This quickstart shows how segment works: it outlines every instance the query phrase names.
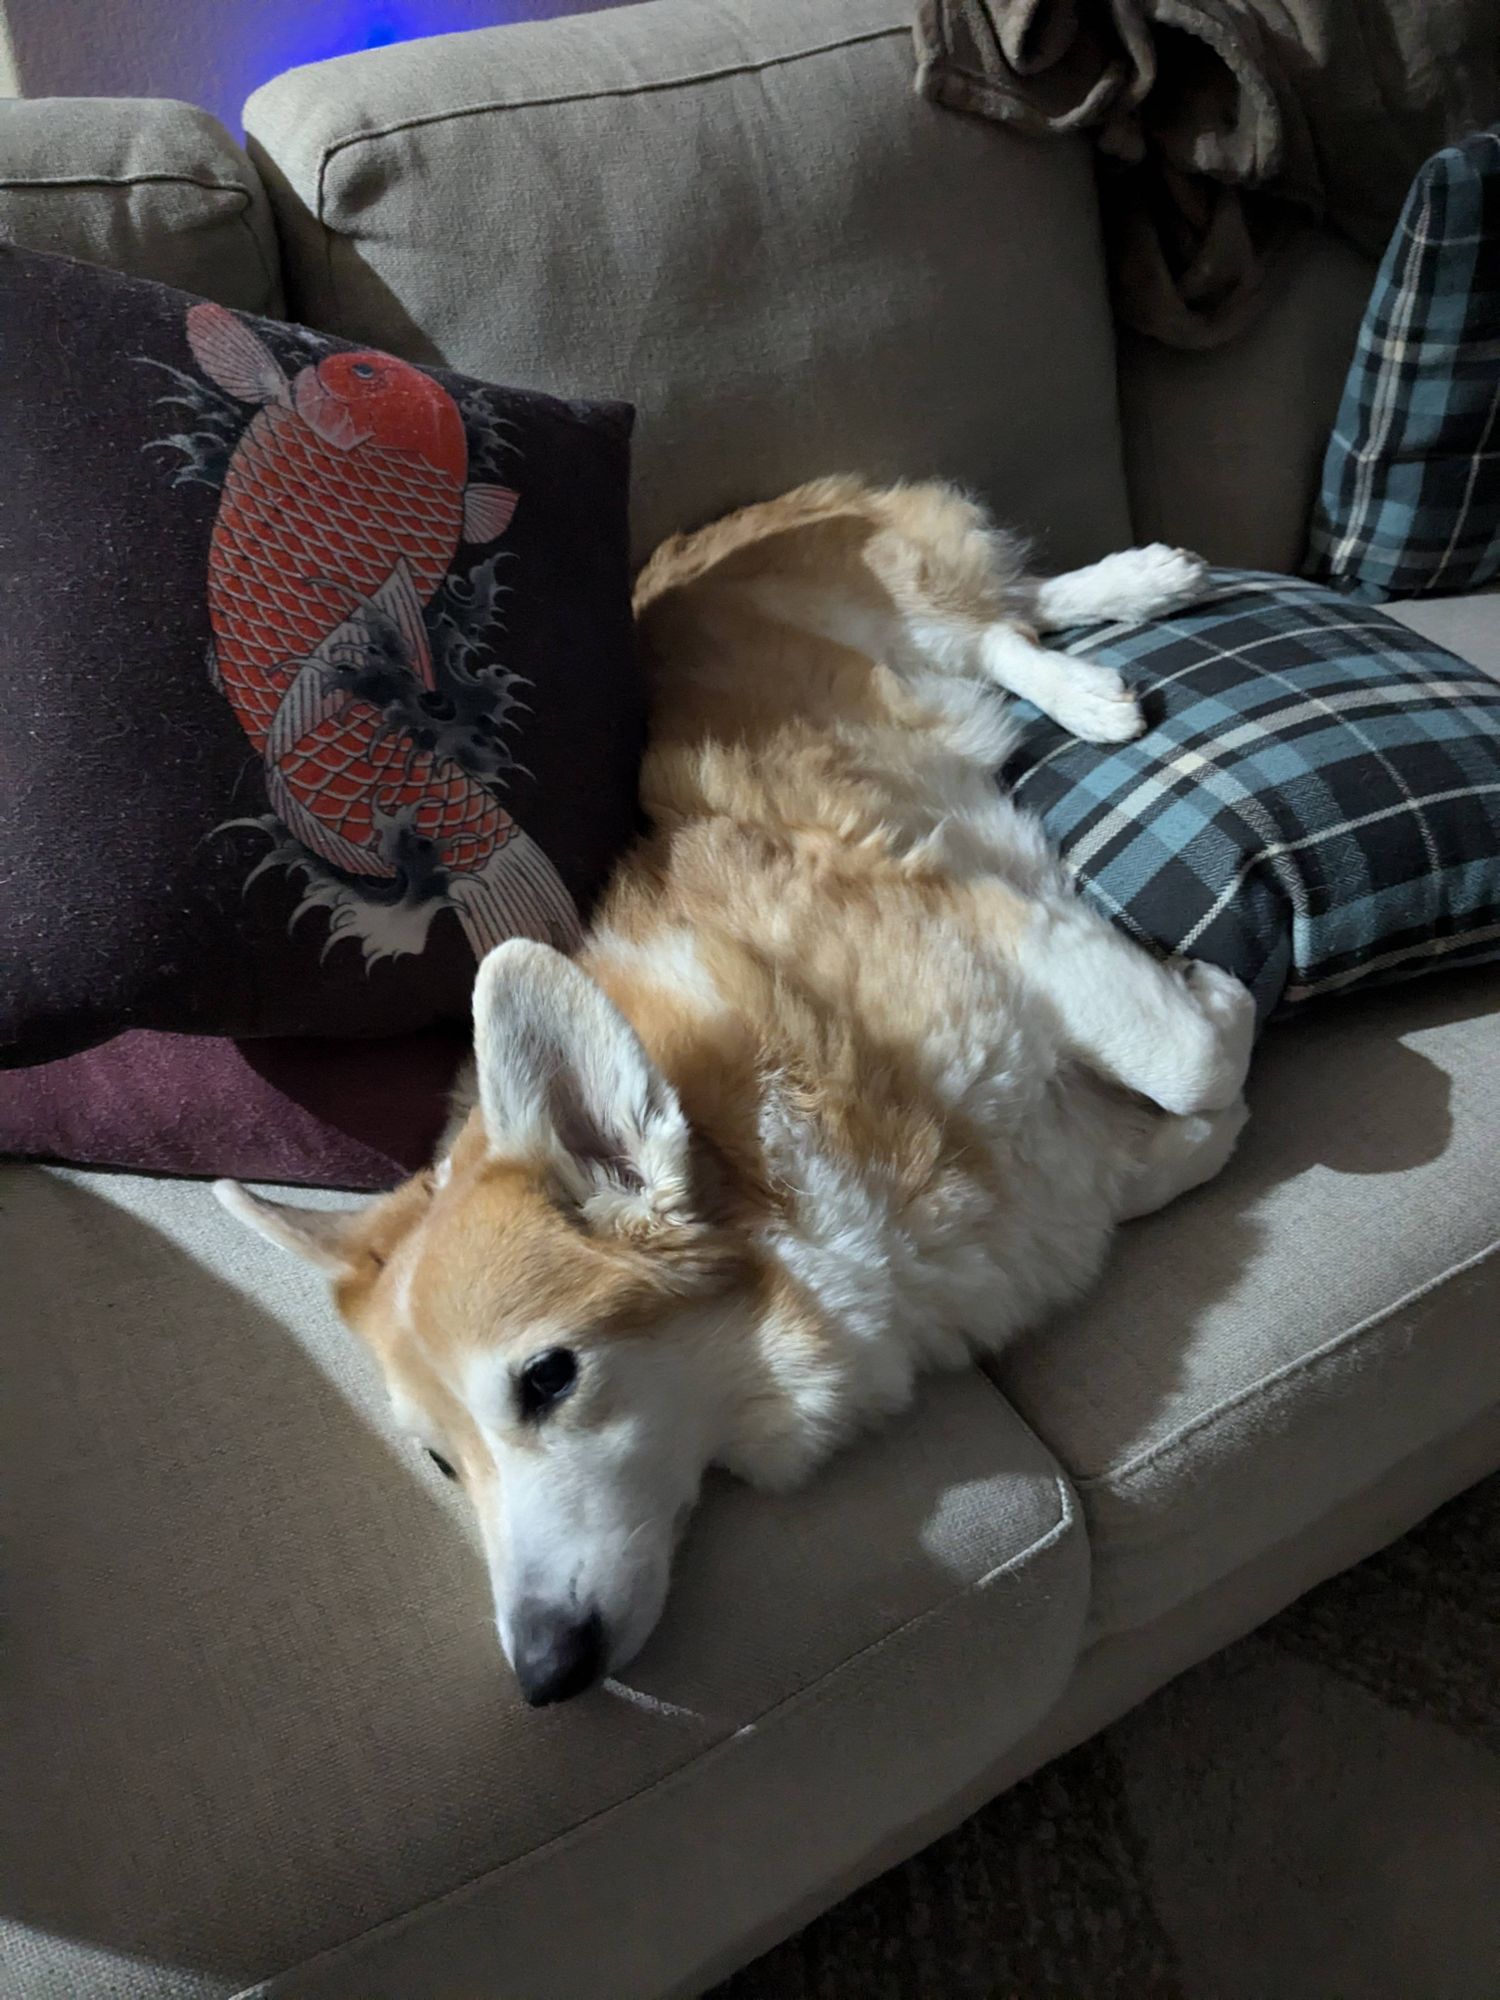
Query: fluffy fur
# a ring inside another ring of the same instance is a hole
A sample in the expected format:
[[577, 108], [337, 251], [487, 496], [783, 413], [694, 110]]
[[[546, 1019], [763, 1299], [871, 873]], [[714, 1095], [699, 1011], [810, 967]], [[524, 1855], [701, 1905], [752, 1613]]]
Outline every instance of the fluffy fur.
[[[631, 1657], [661, 1613], [675, 1537], [710, 1463], [778, 1488], [805, 1478], [851, 1432], [904, 1406], [918, 1373], [992, 1351], [1095, 1279], [1115, 1226], [1218, 1172], [1239, 1134], [1253, 1013], [1243, 988], [1211, 967], [1157, 965], [1079, 903], [1037, 829], [995, 786], [1011, 735], [1000, 690], [1026, 696], [1080, 736], [1120, 742], [1142, 728], [1134, 698], [1110, 670], [1047, 651], [1036, 635], [1078, 617], [1140, 618], [1193, 599], [1203, 580], [1197, 559], [1153, 546], [1047, 582], [1027, 576], [1021, 550], [952, 490], [828, 480], [664, 544], [639, 578], [636, 613], [655, 711], [642, 791], [655, 830], [625, 862], [576, 962], [527, 940], [503, 944], [483, 963], [475, 998], [477, 1098], [434, 1170], [353, 1217], [302, 1216], [232, 1190], [226, 1197], [253, 1225], [329, 1270], [342, 1311], [380, 1357], [401, 1419], [463, 1477], [484, 1528], [501, 1637], [532, 1699], [554, 1699]], [[577, 1377], [553, 1404], [529, 1409], [523, 1367], [555, 1347], [573, 1355]]]

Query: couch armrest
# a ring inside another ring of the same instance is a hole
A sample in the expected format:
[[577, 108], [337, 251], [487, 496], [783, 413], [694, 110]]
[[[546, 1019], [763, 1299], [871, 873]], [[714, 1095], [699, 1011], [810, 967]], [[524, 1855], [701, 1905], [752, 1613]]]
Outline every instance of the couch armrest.
[[179, 287], [243, 310], [276, 314], [282, 309], [279, 260], [270, 212], [257, 172], [245, 154], [211, 115], [183, 103], [146, 99], [57, 98], [0, 102], [0, 239], [24, 248], [59, 253]]
[[914, 1822], [930, 1837], [991, 1763], [1053, 1708], [1072, 1674], [1090, 1593], [1090, 1555], [1069, 1481], [989, 1380], [973, 1369], [927, 1382], [910, 1412], [842, 1452], [798, 1495], [768, 1496], [716, 1475], [681, 1551], [668, 1615], [621, 1682], [565, 1709], [527, 1710], [505, 1671], [468, 1505], [424, 1471], [395, 1428], [373, 1371], [318, 1284], [238, 1227], [204, 1187], [158, 1179], [0, 1168], [0, 1250], [8, 1291], [5, 1398], [16, 1442], [5, 1483], [6, 1782], [0, 1813], [6, 1860], [0, 1986], [14, 2000], [150, 1994], [152, 2000], [597, 2000], [652, 2000], [693, 1992], [900, 1853]]

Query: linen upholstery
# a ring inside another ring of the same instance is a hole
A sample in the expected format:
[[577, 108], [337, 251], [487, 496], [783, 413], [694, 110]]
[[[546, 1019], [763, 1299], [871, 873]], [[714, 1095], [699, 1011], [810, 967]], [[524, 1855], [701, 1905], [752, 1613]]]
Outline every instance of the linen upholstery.
[[[1077, 1477], [1092, 1551], [1063, 1526], [1071, 1501], [999, 1400], [969, 1375], [933, 1384], [919, 1408], [789, 1502], [765, 1502], [726, 1482], [690, 1540], [679, 1593], [631, 1684], [692, 1713], [668, 1718], [608, 1701], [523, 1716], [492, 1647], [481, 1572], [461, 1502], [391, 1435], [374, 1377], [304, 1269], [236, 1230], [202, 1188], [15, 1169], [4, 1180], [4, 1253], [17, 1288], [14, 1378], [27, 1435], [6, 1438], [14, 1630], [16, 1741], [35, 1745], [8, 1794], [12, 1920], [145, 1965], [133, 1994], [224, 1994], [257, 1980], [273, 1995], [440, 1994], [450, 1929], [472, 1968], [524, 1938], [528, 2000], [588, 1991], [587, 1967], [609, 1964], [612, 1995], [682, 1992], [726, 1940], [763, 1935], [819, 1883], [850, 1881], [914, 1825], [938, 1821], [1061, 1691], [1090, 1590], [1094, 1641], [1158, 1622], [1356, 1498], [1378, 1519], [1384, 1478], [1466, 1426], [1496, 1393], [1495, 1193], [1485, 1165], [1500, 1092], [1495, 984], [1471, 978], [1341, 1007], [1267, 1034], [1244, 1153], [1220, 1183], [1126, 1232], [1096, 1296], [1001, 1365], [1008, 1395]], [[78, 1990], [76, 1957], [14, 1937], [10, 1978], [27, 1999]], [[1305, 1551], [1276, 1557], [1246, 1622], [1309, 1581]], [[66, 1865], [83, 1822], [99, 1828], [86, 1870]], [[1191, 1617], [1161, 1659], [1192, 1651]], [[173, 1897], [148, 1892], [169, 1856]]]
[[1500, 679], [1500, 588], [1455, 597], [1415, 600], [1381, 606], [1383, 614], [1458, 654], [1496, 679]]
[[1091, 1630], [1117, 1631], [1148, 1622], [1353, 1494], [1377, 1487], [1381, 1474], [1500, 1400], [1500, 1185], [1494, 1173], [1495, 1132], [1500, 1131], [1500, 981], [1490, 971], [1398, 988], [1378, 997], [1332, 1003], [1265, 1034], [1250, 1081], [1251, 1121], [1234, 1162], [1217, 1182], [1122, 1233], [1098, 1294], [1001, 1359], [997, 1373], [1013, 1402], [1072, 1474], [1082, 1498], [1094, 1556]]
[[1121, 414], [1135, 540], [1189, 547], [1217, 565], [1294, 572], [1300, 571], [1324, 453], [1377, 263], [1339, 238], [1310, 227], [1289, 244], [1267, 277], [1265, 308], [1233, 341], [1207, 350], [1176, 350], [1122, 327], [1119, 336]]
[[[600, 1692], [555, 1711], [525, 1709], [499, 1648], [468, 1504], [392, 1429], [374, 1367], [334, 1316], [324, 1279], [245, 1232], [200, 1185], [16, 1167], [0, 1171], [0, 1248], [9, 1294], [4, 1430], [8, 1745], [0, 1814], [4, 1918], [0, 1990], [13, 1995], [229, 1995], [499, 1870], [508, 1884], [494, 1947], [526, 1998], [652, 1995], [716, 1945], [957, 1786], [983, 1746], [1038, 1718], [1067, 1681], [1087, 1603], [1087, 1553], [1066, 1482], [992, 1386], [973, 1371], [934, 1383], [906, 1422], [844, 1456], [802, 1496], [772, 1501], [724, 1480], [688, 1540], [666, 1622], [626, 1681], [669, 1712]], [[441, 1951], [389, 1984], [344, 1972], [331, 1991], [453, 1994]], [[739, 1815], [753, 1807], [779, 1822], [774, 1849], [743, 1856]], [[87, 1970], [123, 1955], [139, 1968], [100, 1984]]]
[[656, 0], [651, 4], [374, 51], [278, 78], [250, 98], [245, 122], [278, 215], [294, 313], [324, 328], [398, 353], [565, 394], [622, 394], [636, 404], [634, 544], [642, 556], [666, 533], [828, 472], [958, 479], [1042, 541], [1041, 559], [1061, 569], [1129, 540], [1117, 437], [1114, 367], [1090, 163], [1083, 143], [1042, 148], [923, 103], [913, 93], [909, 0]]
[[191, 291], [239, 310], [276, 315], [283, 306], [275, 231], [260, 179], [244, 152], [209, 114], [187, 104], [152, 100], [79, 98], [0, 101], [0, 242], [79, 258]]
[[[1017, 1442], [998, 1398], [972, 1405], [967, 1381], [934, 1385], [920, 1410], [752, 1534], [753, 1501], [729, 1489], [689, 1545], [682, 1618], [662, 1630], [649, 1684], [669, 1694], [671, 1677], [807, 1672], [810, 1693], [704, 1756], [688, 1723], [663, 1752], [646, 1710], [591, 1721], [580, 1704], [514, 1728], [462, 1509], [387, 1439], [369, 1372], [322, 1315], [305, 1272], [228, 1229], [198, 1189], [22, 1170], [3, 1176], [7, 1370], [0, 1414], [6, 1558], [7, 1720], [46, 1738], [0, 1793], [0, 1988], [22, 2000], [393, 2000], [691, 1995], [1331, 1572], [1367, 1554], [1500, 1459], [1492, 1379], [1468, 1316], [1498, 1316], [1487, 1269], [1447, 1281], [1432, 1306], [1475, 1356], [1464, 1419], [1448, 1428], [1419, 1378], [1408, 1416], [1433, 1418], [1433, 1440], [1393, 1464], [1384, 1419], [1367, 1454], [1354, 1412], [1341, 1432], [1340, 1500], [1320, 1512], [1330, 1467], [1284, 1491], [1280, 1445], [1225, 1461], [1241, 1518], [1202, 1517], [1197, 1483], [1159, 1484], [1150, 1498], [1183, 1503], [1175, 1542], [1163, 1511], [1127, 1585], [1175, 1601], [1158, 1619], [1087, 1639], [1067, 1686], [1033, 1724], [1031, 1673], [1072, 1635], [1087, 1550], [1063, 1519], [1052, 1471]], [[852, 220], [837, 272], [869, 273], [880, 240], [927, 272], [914, 188], [894, 183], [857, 91], [818, 95], [819, 127], [779, 66], [762, 78], [756, 167], [698, 122], [684, 145], [679, 92], [642, 90], [624, 176], [659, 143], [682, 219], [668, 231], [665, 194], [645, 183], [650, 269], [623, 274], [640, 337], [621, 374], [659, 356], [650, 429], [679, 372], [701, 413], [744, 397], [691, 465], [706, 512], [742, 462], [769, 488], [799, 458], [786, 427], [763, 443], [786, 383], [812, 377], [834, 307], [832, 281], [784, 256], [780, 298], [763, 295], [770, 257], [727, 225], [750, 208], [737, 186], [794, 151]], [[1432, 983], [1347, 1009], [1345, 1070], [1368, 1048], [1394, 1100], [1321, 1097], [1311, 1086], [1334, 1017], [1268, 1031], [1245, 1165], [1275, 1227], [1247, 1263], [1233, 1207], [1235, 1279], [1199, 1316], [1223, 1381], [1258, 1379], [1273, 1311], [1289, 1351], [1307, 1326], [1286, 1308], [1309, 1258], [1316, 1328], [1334, 1324], [1328, 1221], [1354, 1249], [1380, 1235], [1387, 1308], [1432, 1270], [1421, 1237], [1435, 1201], [1472, 1220], [1494, 1170], [1465, 1140], [1451, 1168], [1400, 1166], [1395, 1139], [1411, 1128], [1436, 1145], [1438, 1082], [1413, 1058], [1438, 1054], [1466, 1102], [1496, 1051]], [[1125, 352], [1137, 534], [1198, 545], [1220, 562], [1291, 569], [1371, 269], [1322, 238], [1303, 287], [1276, 297], [1250, 338], [1207, 356]], [[964, 368], [912, 346], [924, 320], [890, 275], [905, 354], [877, 317], [854, 358], [903, 390], [892, 410], [844, 363], [795, 414], [819, 445], [899, 434], [924, 473], [999, 458], [962, 427], [1005, 382], [976, 337]], [[507, 201], [569, 303], [589, 295], [569, 256], [601, 257], [579, 198], [567, 232], [546, 233], [550, 200], [575, 186], [583, 108], [562, 102], [490, 171], [478, 144], [442, 172], [413, 132], [393, 135], [453, 257], [463, 215]], [[788, 7], [683, 0], [518, 31], [516, 68], [533, 96], [584, 88], [607, 47], [660, 75], [705, 37], [754, 52]], [[1068, 432], [1081, 521], [1114, 453], [1112, 425], [1058, 411], [1080, 377], [1049, 327], [1058, 369], [1020, 383], [1007, 422]], [[393, 311], [390, 272], [420, 266], [419, 242], [386, 243], [376, 181], [352, 177], [340, 230], [325, 245], [339, 279]], [[1092, 272], [1092, 210], [1053, 220], [1030, 152], [1008, 146], [984, 202], [1019, 234], [1031, 203], [1056, 255]], [[1122, 1246], [1131, 1296], [1145, 1300], [1212, 1256], [1199, 1222], [1209, 1190]], [[314, 184], [290, 115], [270, 173], [300, 283], [322, 283]], [[1402, 620], [1494, 671], [1500, 652], [1493, 599], [1400, 606]], [[676, 1757], [682, 1767], [547, 1844], [559, 1771], [570, 1812], [592, 1761], [605, 1791]], [[545, 286], [510, 302], [497, 338], [540, 349], [558, 334]], [[478, 329], [502, 288], [481, 213], [481, 258], [454, 268]], [[742, 1621], [730, 1600], [768, 1548], [766, 1591], [798, 1579], [776, 1616]], [[1389, 1173], [1310, 1151], [1374, 1116]], [[1068, 341], [1110, 343], [1092, 277], [1073, 289]], [[294, 78], [300, 116], [346, 102], [346, 67]], [[937, 1539], [950, 1580], [916, 1554], [948, 1482], [973, 1489]], [[871, 19], [869, 0], [795, 9], [837, 34]], [[1146, 1434], [1139, 1406], [1124, 1437], [1083, 1439], [1104, 1472]], [[1200, 1591], [1174, 1571], [1233, 1563], [1262, 1528], [1274, 1540]], [[432, 52], [401, 48], [368, 58], [393, 85]], [[1108, 1499], [1089, 1498], [1109, 1608]], [[1141, 1315], [1116, 1313], [1108, 1278], [1095, 1306], [1132, 1339]], [[1162, 1400], [1178, 1390], [1165, 1339], [1154, 1356]], [[742, 269], [757, 278], [716, 315], [710, 301]], [[1206, 1416], [1213, 1396], [1184, 1382], [1183, 1418]], [[434, 264], [403, 296], [443, 301]], [[882, 101], [914, 158], [903, 95]], [[886, 1643], [857, 1651], [877, 1612], [892, 1621]], [[364, 185], [372, 191], [369, 241], [352, 233]], [[1401, 1198], [1414, 1174], [1425, 1192], [1408, 1229]], [[891, 211], [888, 224], [861, 188], [872, 175]], [[1102, 545], [1128, 538], [1110, 503]], [[1012, 295], [999, 323], [1021, 325], [1026, 298]], [[208, 281], [141, 267], [212, 296]], [[852, 290], [868, 318], [884, 290]], [[675, 284], [654, 318], [645, 291]], [[732, 1552], [721, 1599], [712, 1564]]]

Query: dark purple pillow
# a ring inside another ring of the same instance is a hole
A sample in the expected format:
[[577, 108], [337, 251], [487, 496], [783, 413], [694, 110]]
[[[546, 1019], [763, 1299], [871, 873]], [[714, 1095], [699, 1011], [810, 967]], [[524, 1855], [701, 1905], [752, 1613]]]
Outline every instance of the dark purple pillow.
[[232, 1036], [389, 1036], [464, 1017], [477, 957], [512, 933], [567, 943], [634, 827], [643, 702], [632, 662], [627, 535], [629, 409], [490, 387], [64, 259], [0, 248], [0, 629], [5, 693], [0, 733], [0, 1066], [58, 1058], [133, 1027]]
[[464, 1031], [434, 1029], [382, 1043], [315, 1039], [236, 1041], [135, 1031], [63, 1060], [0, 1072], [0, 1153], [89, 1165], [180, 1175], [217, 1175], [364, 1191], [384, 1190], [430, 1162], [447, 1120], [450, 1091], [470, 1043]]

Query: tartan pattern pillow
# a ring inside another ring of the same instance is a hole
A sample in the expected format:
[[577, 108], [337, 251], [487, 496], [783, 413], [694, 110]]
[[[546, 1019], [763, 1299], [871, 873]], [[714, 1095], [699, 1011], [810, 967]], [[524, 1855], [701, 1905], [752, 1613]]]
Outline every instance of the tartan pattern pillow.
[[1205, 958], [1236, 973], [1254, 991], [1261, 1019], [1324, 994], [1500, 957], [1500, 683], [1384, 616], [1306, 581], [1253, 572], [1215, 571], [1209, 598], [1151, 624], [1077, 627], [1054, 642], [1070, 653], [1115, 667], [1141, 696], [1149, 730], [1135, 742], [1107, 749], [1071, 737], [1026, 704], [1016, 704], [1027, 728], [1003, 775], [1016, 800], [1039, 816], [1084, 895], [1132, 937], [1161, 953]]
[[1364, 601], [1472, 589], [1500, 573], [1500, 126], [1436, 153], [1416, 178], [1377, 276], [1327, 451], [1309, 539], [1308, 573]]

